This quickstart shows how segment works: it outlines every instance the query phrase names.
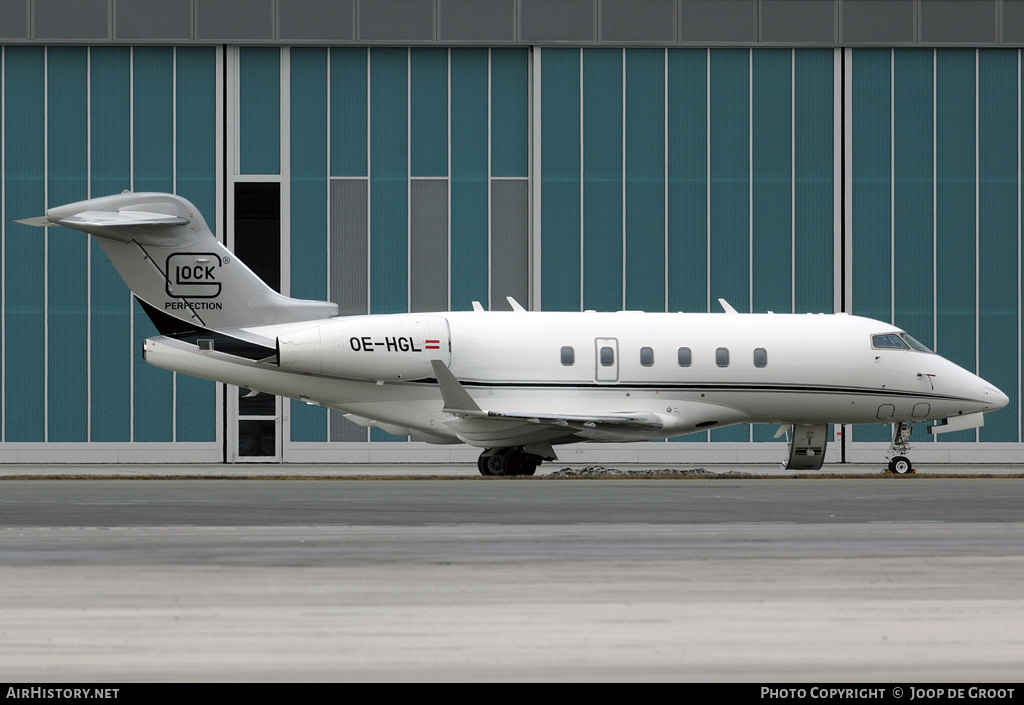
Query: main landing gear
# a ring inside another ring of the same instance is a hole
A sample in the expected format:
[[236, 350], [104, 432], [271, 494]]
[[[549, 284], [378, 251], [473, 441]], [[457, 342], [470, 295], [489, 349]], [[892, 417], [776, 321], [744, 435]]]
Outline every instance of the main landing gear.
[[477, 460], [479, 472], [485, 476], [532, 476], [543, 460], [541, 457], [527, 452], [521, 447], [508, 447], [504, 448], [491, 448], [484, 451]]
[[912, 466], [910, 459], [906, 455], [910, 449], [909, 442], [912, 424], [908, 425], [904, 422], [898, 422], [895, 427], [893, 440], [890, 447], [888, 469], [888, 473], [901, 475], [912, 474], [916, 472]]

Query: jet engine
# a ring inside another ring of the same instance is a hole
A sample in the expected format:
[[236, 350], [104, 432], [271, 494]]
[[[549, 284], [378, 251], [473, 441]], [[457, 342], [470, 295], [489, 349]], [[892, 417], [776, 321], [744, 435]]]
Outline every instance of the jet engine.
[[434, 376], [430, 360], [439, 360], [450, 365], [450, 336], [447, 320], [439, 316], [409, 315], [388, 315], [332, 319], [314, 326], [278, 336], [277, 340], [278, 366], [283, 369], [349, 379], [380, 381], [417, 380]]

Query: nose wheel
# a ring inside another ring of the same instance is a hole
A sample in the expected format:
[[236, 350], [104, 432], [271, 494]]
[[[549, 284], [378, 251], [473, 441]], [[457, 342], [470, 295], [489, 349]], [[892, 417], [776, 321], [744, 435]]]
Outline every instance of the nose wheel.
[[910, 459], [906, 456], [910, 449], [909, 441], [912, 425], [904, 422], [898, 422], [895, 427], [893, 440], [889, 452], [888, 473], [901, 475], [916, 474]]

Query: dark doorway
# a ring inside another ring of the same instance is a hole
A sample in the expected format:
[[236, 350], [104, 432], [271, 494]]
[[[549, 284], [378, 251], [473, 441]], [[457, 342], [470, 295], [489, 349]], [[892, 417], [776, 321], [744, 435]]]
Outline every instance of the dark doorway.
[[233, 251], [259, 277], [274, 290], [280, 292], [281, 247], [280, 242], [280, 226], [281, 222], [280, 205], [280, 184], [273, 182], [236, 182], [235, 187], [234, 232]]

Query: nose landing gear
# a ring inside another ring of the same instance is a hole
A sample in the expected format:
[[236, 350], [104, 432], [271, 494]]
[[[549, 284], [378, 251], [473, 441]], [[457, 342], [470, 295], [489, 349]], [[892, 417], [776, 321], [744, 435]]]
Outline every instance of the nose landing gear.
[[906, 454], [910, 451], [909, 441], [912, 425], [905, 422], [898, 422], [895, 427], [893, 440], [889, 452], [888, 473], [893, 474], [904, 475], [917, 473]]

